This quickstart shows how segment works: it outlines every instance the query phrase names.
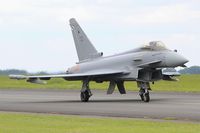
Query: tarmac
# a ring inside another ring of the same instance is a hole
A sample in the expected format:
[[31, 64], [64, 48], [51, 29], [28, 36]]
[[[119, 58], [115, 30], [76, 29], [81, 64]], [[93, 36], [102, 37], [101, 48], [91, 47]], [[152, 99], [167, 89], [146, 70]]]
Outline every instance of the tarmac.
[[162, 119], [195, 121], [200, 122], [200, 93], [189, 93], [167, 92], [150, 92], [151, 101], [148, 103], [142, 102], [139, 97], [138, 92], [133, 92], [131, 91], [124, 95], [119, 94], [116, 90], [113, 95], [107, 95], [105, 91], [92, 90], [93, 95], [87, 103], [80, 102], [80, 91], [76, 90], [42, 90], [38, 89], [32, 90], [4, 89], [6, 90], [0, 90], [0, 111], [20, 112], [44, 113], [74, 115], [93, 116], [120, 117], [133, 118], [159, 119]]

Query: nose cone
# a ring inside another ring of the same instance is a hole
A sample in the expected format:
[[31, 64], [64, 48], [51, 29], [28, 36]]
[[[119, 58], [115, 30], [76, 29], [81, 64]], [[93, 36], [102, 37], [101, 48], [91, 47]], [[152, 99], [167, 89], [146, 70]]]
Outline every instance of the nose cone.
[[173, 52], [169, 52], [171, 53], [166, 54], [166, 56], [165, 60], [166, 66], [171, 67], [183, 66], [184, 64], [188, 62], [188, 60], [182, 56], [177, 53]]

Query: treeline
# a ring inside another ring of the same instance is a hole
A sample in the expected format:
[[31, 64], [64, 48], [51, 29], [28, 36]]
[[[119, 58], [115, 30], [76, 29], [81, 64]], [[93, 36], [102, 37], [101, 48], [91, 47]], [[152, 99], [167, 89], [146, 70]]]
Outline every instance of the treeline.
[[[17, 74], [21, 75], [36, 74], [40, 75], [45, 74], [60, 74], [60, 72], [58, 73], [50, 73], [44, 72], [30, 73], [25, 70], [11, 69], [7, 69], [9, 70], [0, 70], [0, 75], [7, 75], [14, 74], [18, 75]], [[185, 68], [178, 71], [179, 73], [184, 74], [200, 74], [200, 66], [190, 66], [192, 67]]]
[[6, 70], [0, 70], [0, 75], [8, 75], [12, 74], [17, 75], [28, 75], [35, 74], [39, 75], [46, 74], [50, 74], [46, 72], [41, 72], [31, 73], [25, 70], [12, 69], [8, 69]]
[[10, 69], [6, 70], [0, 70], [0, 75], [6, 75], [13, 74], [17, 74], [22, 75], [20, 74], [24, 75], [28, 74], [28, 72], [24, 70]]
[[186, 68], [185, 68], [181, 70], [178, 71], [182, 74], [200, 74], [200, 66], [194, 66]]

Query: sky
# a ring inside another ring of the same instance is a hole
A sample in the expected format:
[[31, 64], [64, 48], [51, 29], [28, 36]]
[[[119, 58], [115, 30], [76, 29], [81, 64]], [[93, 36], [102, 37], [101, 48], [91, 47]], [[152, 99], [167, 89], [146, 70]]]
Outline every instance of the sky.
[[44, 71], [49, 72], [59, 72], [67, 70], [67, 68], [75, 64], [78, 60], [74, 44], [70, 27], [68, 22], [70, 18], [75, 18], [79, 23], [91, 41], [99, 52], [104, 52], [104, 55], [109, 55], [121, 52], [141, 46], [141, 45], [150, 41], [163, 41], [167, 47], [171, 49], [177, 49], [180, 54], [191, 61], [186, 66], [200, 65], [200, 1], [198, 0], [125, 0], [43, 0], [0, 0], [0, 56], [0, 69], [23, 69], [32, 72]]

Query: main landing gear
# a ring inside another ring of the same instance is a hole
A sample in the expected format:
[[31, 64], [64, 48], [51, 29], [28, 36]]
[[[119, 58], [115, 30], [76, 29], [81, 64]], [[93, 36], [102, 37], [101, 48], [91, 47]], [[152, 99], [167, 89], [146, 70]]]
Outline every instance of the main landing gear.
[[[150, 100], [149, 90], [151, 90], [149, 82], [142, 82], [138, 81], [137, 84], [139, 88], [140, 88], [139, 93], [140, 96], [142, 101], [147, 102], [151, 101]], [[91, 89], [90, 91], [89, 84], [89, 80], [83, 80], [83, 83], [80, 96], [82, 102], [88, 102], [90, 97], [92, 96]], [[125, 94], [125, 91], [121, 91], [124, 90], [124, 89], [121, 88], [124, 88], [119, 86], [123, 84], [118, 84], [118, 88], [122, 89], [120, 92], [121, 94]], [[112, 88], [113, 90], [113, 87]]]
[[149, 102], [150, 100], [149, 90], [151, 90], [150, 87], [149, 82], [137, 82], [138, 86], [140, 89], [139, 94], [141, 98], [141, 100], [145, 102]]
[[88, 102], [90, 97], [92, 96], [92, 94], [89, 88], [89, 81], [87, 80], [83, 80], [83, 83], [80, 96], [82, 102]]

